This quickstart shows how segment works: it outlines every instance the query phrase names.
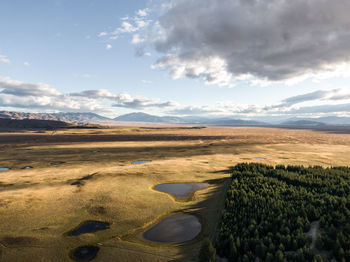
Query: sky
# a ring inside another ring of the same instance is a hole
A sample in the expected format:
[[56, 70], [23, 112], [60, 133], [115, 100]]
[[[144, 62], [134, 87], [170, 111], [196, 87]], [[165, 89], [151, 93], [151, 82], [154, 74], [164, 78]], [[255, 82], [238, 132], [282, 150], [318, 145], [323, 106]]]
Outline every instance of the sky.
[[350, 116], [350, 2], [346, 0], [293, 0], [140, 0], [126, 1], [104, 0], [0, 0], [0, 110], [31, 112], [92, 112], [111, 117], [133, 112], [142, 112], [159, 115], [196, 116], [214, 117], [229, 116], [248, 119], [264, 118], [316, 117], [332, 115]]

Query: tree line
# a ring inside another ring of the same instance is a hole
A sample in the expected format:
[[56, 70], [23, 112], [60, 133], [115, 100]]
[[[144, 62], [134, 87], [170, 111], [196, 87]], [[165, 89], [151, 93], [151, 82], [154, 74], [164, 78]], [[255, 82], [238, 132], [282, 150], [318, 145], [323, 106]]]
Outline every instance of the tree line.
[[[350, 261], [350, 167], [335, 167], [325, 168], [318, 166], [309, 167], [297, 166], [287, 166], [279, 165], [275, 167], [256, 163], [241, 163], [232, 168], [232, 182], [226, 194], [225, 207], [217, 238], [213, 240], [214, 246], [206, 240], [201, 249], [201, 257], [198, 261], [215, 261], [203, 259], [213, 257], [212, 253], [214, 252], [230, 261], [254, 261], [258, 258], [262, 261], [306, 261], [331, 261], [333, 258], [340, 262]], [[315, 248], [310, 248], [312, 240], [307, 233], [310, 229], [311, 223], [318, 221], [320, 226], [317, 235]], [[210, 252], [211, 255], [203, 256], [203, 252]]]

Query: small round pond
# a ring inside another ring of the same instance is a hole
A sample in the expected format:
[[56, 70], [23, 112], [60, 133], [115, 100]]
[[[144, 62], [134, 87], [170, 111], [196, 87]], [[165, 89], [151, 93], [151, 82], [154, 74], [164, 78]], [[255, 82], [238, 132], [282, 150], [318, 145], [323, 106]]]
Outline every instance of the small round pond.
[[143, 233], [143, 237], [147, 240], [155, 242], [164, 243], [179, 243], [188, 241], [192, 240], [201, 232], [202, 226], [199, 220], [196, 216], [188, 214], [181, 213], [177, 213], [169, 216], [165, 218], [150, 228]]
[[139, 160], [141, 161], [136, 161], [132, 162], [133, 165], [144, 164], [145, 163], [149, 163], [153, 161], [147, 160]]
[[32, 169], [34, 167], [30, 166], [26, 166], [21, 169], [23, 169], [27, 170], [28, 169]]
[[210, 183], [168, 183], [164, 184], [160, 184], [154, 187], [155, 190], [162, 192], [168, 193], [177, 198], [182, 199], [188, 198], [192, 193], [198, 190], [203, 189], [209, 187]]
[[99, 247], [95, 246], [83, 246], [77, 248], [71, 252], [70, 256], [73, 260], [80, 261], [89, 261], [93, 260], [96, 256], [99, 250]]
[[52, 162], [51, 165], [56, 166], [58, 166], [65, 163], [66, 162], [60, 161], [56, 161], [58, 162]]
[[94, 221], [87, 221], [85, 222], [76, 228], [69, 232], [68, 231], [68, 236], [76, 236], [87, 233], [91, 233], [107, 229], [109, 229], [110, 223], [106, 222]]
[[0, 168], [0, 172], [7, 171], [11, 170], [9, 169], [11, 168], [1, 167]]

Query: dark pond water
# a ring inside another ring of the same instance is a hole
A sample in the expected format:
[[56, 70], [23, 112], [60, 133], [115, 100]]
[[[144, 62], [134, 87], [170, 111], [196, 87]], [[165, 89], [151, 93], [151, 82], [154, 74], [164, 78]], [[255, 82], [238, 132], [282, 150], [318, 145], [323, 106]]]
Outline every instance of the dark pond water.
[[73, 260], [80, 261], [90, 261], [94, 259], [96, 257], [99, 250], [99, 247], [95, 246], [83, 246], [75, 249], [70, 255]]
[[65, 163], [66, 162], [58, 161], [56, 162], [52, 162], [51, 164], [55, 166], [57, 166]]
[[32, 169], [34, 167], [30, 166], [26, 166], [22, 169]]
[[154, 187], [154, 189], [163, 192], [168, 193], [172, 195], [177, 198], [186, 198], [190, 196], [193, 192], [204, 188], [209, 187], [210, 183], [169, 183], [165, 184], [161, 184]]
[[194, 239], [201, 231], [202, 226], [198, 218], [194, 215], [178, 213], [178, 214], [171, 215], [165, 218], [155, 225], [143, 233], [143, 237], [148, 240], [155, 242], [166, 243], [176, 243], [185, 242]]
[[10, 168], [2, 167], [0, 167], [0, 173], [2, 171], [6, 171], [10, 170]]
[[103, 230], [108, 229], [110, 225], [111, 224], [107, 222], [93, 221], [87, 221], [82, 224], [68, 233], [68, 236], [77, 236], [86, 233], [91, 233]]
[[153, 161], [147, 160], [142, 160], [133, 162], [131, 163], [135, 165], [140, 164], [149, 163]]

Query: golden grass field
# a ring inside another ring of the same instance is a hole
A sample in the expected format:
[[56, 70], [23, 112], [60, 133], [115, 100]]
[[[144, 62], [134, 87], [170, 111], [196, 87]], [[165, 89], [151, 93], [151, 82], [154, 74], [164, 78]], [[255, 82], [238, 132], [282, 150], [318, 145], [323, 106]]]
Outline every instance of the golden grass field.
[[[217, 224], [222, 210], [225, 188], [229, 175], [226, 170], [235, 164], [241, 162], [258, 162], [270, 164], [286, 164], [334, 166], [350, 164], [350, 135], [301, 130], [237, 127], [211, 127], [203, 129], [161, 128], [116, 127], [103, 129], [71, 129], [40, 133], [35, 131], [0, 133], [0, 167], [10, 167], [10, 171], [0, 172], [0, 261], [8, 262], [23, 261], [47, 262], [70, 261], [69, 254], [71, 250], [82, 245], [91, 244], [99, 246], [100, 250], [94, 261], [194, 261], [203, 236], [215, 234]], [[177, 211], [191, 212], [198, 215], [203, 223], [203, 231], [199, 237], [189, 243], [175, 245], [165, 244], [156, 244], [143, 240], [141, 234], [147, 227], [166, 215]], [[166, 182], [203, 182], [210, 181], [211, 187], [196, 192], [189, 202], [179, 202], [168, 195], [152, 189], [154, 185]], [[107, 221], [111, 223], [110, 229], [74, 237], [64, 234], [87, 220]], [[153, 160], [150, 164], [135, 165], [130, 163], [137, 160]], [[81, 180], [81, 185], [70, 185], [75, 181], [92, 174], [91, 179]], [[32, 166], [34, 169], [22, 170], [24, 166]], [[52, 165], [53, 162], [65, 162], [57, 166]]]

